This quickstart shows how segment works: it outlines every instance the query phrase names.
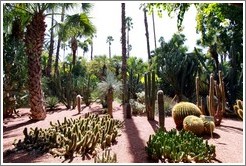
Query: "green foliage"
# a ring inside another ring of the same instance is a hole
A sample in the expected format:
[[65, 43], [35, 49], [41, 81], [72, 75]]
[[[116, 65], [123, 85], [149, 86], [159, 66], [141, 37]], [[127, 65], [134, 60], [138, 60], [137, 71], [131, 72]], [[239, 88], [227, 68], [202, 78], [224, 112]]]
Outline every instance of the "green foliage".
[[100, 147], [103, 149], [109, 147], [116, 142], [116, 138], [120, 135], [118, 130], [123, 127], [123, 122], [111, 118], [107, 115], [100, 117], [97, 115], [87, 113], [83, 119], [82, 117], [75, 119], [72, 118], [68, 119], [64, 116], [64, 121], [50, 122], [50, 127], [45, 129], [36, 127], [35, 129], [32, 128], [31, 127], [29, 133], [27, 128], [23, 129], [24, 140], [15, 140], [14, 145], [15, 146], [14, 151], [23, 150], [30, 151], [35, 150], [36, 152], [45, 153], [49, 152], [55, 157], [60, 157], [64, 156], [66, 159], [74, 157], [75, 154], [80, 154], [84, 160], [85, 156], [93, 155], [96, 153], [96, 149]]
[[172, 116], [176, 125], [176, 128], [180, 130], [181, 129], [183, 128], [183, 120], [184, 120], [186, 116], [191, 115], [193, 115], [199, 117], [202, 113], [198, 107], [194, 104], [189, 102], [182, 102], [175, 104], [173, 108], [172, 109]]
[[161, 46], [155, 50], [154, 54], [157, 58], [156, 63], [157, 61], [157, 74], [160, 79], [160, 85], [162, 90], [163, 88], [164, 93], [173, 97], [173, 93], [178, 96], [178, 101], [181, 101], [183, 96], [191, 99], [195, 92], [195, 85], [194, 81], [198, 70], [198, 61], [196, 57], [192, 54], [186, 54], [187, 48], [183, 46], [186, 37], [182, 34], [174, 34], [172, 39], [167, 43], [165, 41], [161, 41]]
[[50, 110], [54, 109], [58, 106], [58, 102], [59, 102], [58, 98], [54, 96], [49, 96], [51, 97], [47, 97], [45, 100], [45, 103], [46, 107], [50, 109]]
[[[19, 107], [26, 106], [28, 102], [25, 97], [26, 96], [28, 95], [27, 88], [27, 78], [28, 80], [27, 71], [27, 57], [25, 56], [24, 47], [24, 43], [20, 40], [13, 36], [15, 35], [4, 34], [3, 38], [4, 42], [3, 49], [3, 96], [4, 100], [3, 105], [3, 110], [4, 114], [8, 115], [12, 115], [14, 109]], [[10, 101], [15, 97], [14, 101], [10, 105]]]
[[106, 149], [101, 155], [102, 156], [96, 156], [94, 159], [94, 163], [117, 163], [117, 157], [115, 153], [114, 152], [113, 157], [110, 153], [110, 149]]
[[204, 142], [202, 138], [198, 137], [192, 133], [182, 130], [178, 132], [177, 133], [176, 129], [172, 129], [171, 131], [165, 132], [163, 130], [159, 130], [154, 134], [149, 136], [149, 139], [145, 148], [148, 156], [151, 159], [157, 162], [159, 159], [161, 162], [170, 163], [189, 163], [193, 162], [200, 163], [208, 163], [212, 162], [213, 158], [214, 160], [216, 155], [215, 152], [215, 146], [213, 145], [209, 145], [207, 140]]

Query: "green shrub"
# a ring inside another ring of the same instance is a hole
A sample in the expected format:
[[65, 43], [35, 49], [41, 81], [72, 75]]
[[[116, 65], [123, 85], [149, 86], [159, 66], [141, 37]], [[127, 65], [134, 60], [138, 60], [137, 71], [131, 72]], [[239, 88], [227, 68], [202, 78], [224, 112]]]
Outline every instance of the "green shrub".
[[180, 162], [189, 163], [193, 162], [200, 163], [208, 163], [215, 158], [215, 146], [213, 145], [208, 145], [208, 141], [206, 139], [205, 143], [202, 138], [198, 137], [191, 132], [187, 131], [181, 130], [179, 132], [175, 129], [170, 130], [172, 131], [164, 132], [163, 130], [159, 130], [154, 134], [149, 136], [149, 139], [145, 148], [149, 158], [157, 162], [160, 160], [161, 162], [176, 163], [182, 163]]
[[58, 101], [59, 102], [58, 98], [54, 96], [50, 96], [52, 97], [47, 97], [45, 101], [46, 106], [47, 108], [53, 110], [51, 109], [55, 109], [58, 105]]

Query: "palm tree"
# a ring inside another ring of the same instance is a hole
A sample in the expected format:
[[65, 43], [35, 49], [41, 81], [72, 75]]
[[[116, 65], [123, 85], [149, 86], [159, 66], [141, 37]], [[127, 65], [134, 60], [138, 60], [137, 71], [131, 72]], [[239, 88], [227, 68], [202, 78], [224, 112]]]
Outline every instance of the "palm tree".
[[131, 45], [129, 45], [129, 32], [133, 27], [132, 18], [130, 17], [126, 17], [126, 22], [127, 36], [127, 58], [129, 58], [129, 55], [131, 48], [132, 50]]
[[46, 111], [44, 105], [43, 94], [41, 84], [42, 71], [41, 68], [41, 62], [40, 62], [42, 51], [46, 26], [45, 23], [45, 11], [47, 11], [47, 9], [51, 9], [55, 7], [56, 4], [44, 3], [34, 3], [30, 4], [26, 4], [26, 9], [30, 14], [30, 11], [32, 15], [30, 23], [26, 26], [25, 40], [24, 40], [26, 48], [26, 53], [28, 57], [29, 88], [30, 105], [31, 109], [30, 111], [31, 113], [31, 119], [36, 120], [42, 120], [46, 118]]
[[126, 52], [126, 27], [125, 10], [125, 3], [121, 3], [121, 10], [122, 14], [121, 16], [122, 26], [121, 31], [122, 35], [121, 39], [122, 45], [122, 81], [123, 87], [122, 100], [123, 108], [126, 102], [126, 96], [128, 96], [124, 94], [127, 94], [126, 79], [126, 73], [127, 63], [126, 59], [127, 61]]
[[[58, 71], [58, 66], [59, 56], [61, 44], [62, 39], [62, 35], [60, 31], [58, 34], [58, 38], [56, 51], [55, 66], [55, 72], [57, 75]], [[65, 11], [70, 8], [74, 8], [72, 7], [76, 5], [72, 3], [62, 3], [61, 5], [60, 3], [61, 9], [61, 23], [65, 22], [64, 21], [65, 15]]]
[[154, 10], [153, 8], [152, 14], [153, 28], [154, 38], [155, 50], [157, 48], [156, 39], [155, 25], [154, 11]]
[[111, 45], [112, 43], [110, 42], [114, 41], [113, 37], [112, 36], [108, 36], [106, 42], [107, 43], [109, 43], [109, 58], [111, 58]]
[[65, 41], [69, 39], [67, 38], [71, 38], [71, 40], [70, 40], [73, 58], [72, 64], [75, 65], [76, 59], [76, 54], [78, 47], [78, 43], [77, 38], [85, 37], [90, 36], [96, 32], [95, 26], [92, 23], [87, 15], [87, 13], [83, 13], [79, 14], [75, 14], [67, 17], [63, 26], [63, 40]]
[[146, 34], [147, 47], [148, 59], [149, 63], [151, 58], [150, 51], [149, 36], [148, 26], [147, 13], [146, 4], [141, 4], [140, 8], [143, 8], [144, 16], [145, 32], [146, 30], [145, 36]]

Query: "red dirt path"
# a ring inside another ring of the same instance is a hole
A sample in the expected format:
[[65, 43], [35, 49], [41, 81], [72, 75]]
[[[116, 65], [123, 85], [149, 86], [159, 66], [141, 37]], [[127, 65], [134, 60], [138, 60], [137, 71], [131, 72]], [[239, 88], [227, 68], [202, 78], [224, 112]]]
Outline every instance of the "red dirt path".
[[[155, 117], [156, 121], [149, 122], [145, 116], [133, 116], [132, 119], [125, 119], [123, 111], [119, 104], [114, 103], [114, 108], [113, 115], [115, 119], [124, 120], [124, 127], [121, 131], [121, 136], [117, 138], [118, 143], [111, 147], [113, 153], [117, 153], [117, 159], [118, 163], [149, 163], [146, 153], [144, 149], [148, 140], [150, 134], [154, 134], [158, 121], [158, 117]], [[244, 146], [243, 121], [239, 121], [230, 119], [223, 119], [221, 125], [214, 130], [213, 138], [207, 138], [210, 144], [214, 144], [216, 147], [216, 159], [215, 163], [221, 162], [222, 163], [245, 163], [244, 158]], [[9, 118], [4, 120], [2, 140], [3, 152], [8, 149], [12, 149], [13, 145], [14, 139], [24, 139], [23, 130], [25, 127], [30, 128], [40, 127], [44, 128], [49, 127], [49, 122], [59, 120], [63, 121], [64, 117], [71, 118], [76, 118], [83, 115], [87, 112], [93, 112], [97, 113], [101, 106], [97, 104], [93, 104], [90, 108], [86, 108], [79, 114], [77, 114], [77, 110], [67, 110], [62, 107], [64, 109], [57, 110], [53, 112], [47, 112], [47, 117], [45, 120], [33, 123], [30, 123], [28, 116], [29, 109], [19, 109], [21, 117], [15, 118]], [[5, 156], [2, 152], [3, 158], [3, 163], [75, 163], [93, 163], [95, 159], [87, 160], [83, 160], [79, 156], [70, 161], [58, 158], [54, 158], [51, 154], [45, 154], [42, 156], [38, 156], [34, 154], [29, 154], [25, 152], [19, 152]], [[165, 122], [165, 126], [167, 130], [175, 128], [175, 125], [172, 118], [168, 117]]]

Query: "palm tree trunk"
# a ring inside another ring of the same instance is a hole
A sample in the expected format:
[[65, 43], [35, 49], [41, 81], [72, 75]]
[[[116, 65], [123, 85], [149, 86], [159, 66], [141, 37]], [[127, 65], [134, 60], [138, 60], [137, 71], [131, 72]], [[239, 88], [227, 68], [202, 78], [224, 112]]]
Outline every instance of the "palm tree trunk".
[[147, 16], [147, 11], [145, 7], [143, 11], [144, 11], [144, 20], [146, 33], [145, 36], [146, 34], [147, 46], [148, 59], [149, 63], [151, 58], [150, 54], [150, 50], [149, 37], [148, 25]]
[[91, 43], [91, 60], [93, 60], [93, 40]]
[[40, 60], [41, 58], [43, 42], [44, 42], [45, 28], [46, 27], [45, 22], [45, 16], [44, 16], [42, 11], [40, 12], [35, 12], [31, 22], [27, 27], [25, 38], [26, 53], [28, 57], [29, 87], [29, 99], [31, 110], [30, 109], [31, 114], [31, 118], [34, 120], [42, 120], [46, 118], [46, 112], [43, 101], [43, 95], [41, 85], [41, 79], [42, 75], [41, 64]]
[[154, 13], [154, 9], [152, 12], [152, 14], [153, 28], [154, 38], [155, 50], [157, 48], [156, 39], [155, 25]]
[[126, 33], [125, 29], [126, 31], [125, 25], [126, 27], [125, 12], [125, 3], [121, 3], [122, 13], [122, 30], [121, 28], [122, 35], [122, 82], [123, 86], [122, 101], [123, 106], [125, 105], [126, 101], [126, 95], [123, 94], [127, 94], [126, 79], [126, 66], [127, 68], [126, 59], [127, 59], [126, 56]]
[[71, 45], [73, 60], [72, 61], [73, 67], [75, 65], [76, 61], [76, 53], [78, 46], [77, 41], [75, 37], [72, 37], [71, 41]]
[[111, 59], [111, 46], [110, 45], [111, 45], [109, 41], [109, 58]]
[[54, 9], [52, 9], [51, 25], [50, 40], [49, 55], [48, 62], [46, 70], [46, 76], [50, 77], [51, 76], [52, 60], [53, 53], [54, 49], [54, 32], [53, 28], [54, 24]]
[[[58, 39], [57, 48], [56, 52], [55, 65], [55, 72], [57, 75], [58, 71], [58, 66], [59, 54], [61, 43], [61, 37], [59, 34]], [[65, 12], [65, 7], [63, 4], [62, 8], [61, 17], [61, 22], [65, 21], [64, 20]]]
[[113, 117], [112, 113], [113, 107], [112, 108], [113, 99], [113, 89], [111, 88], [108, 89], [107, 99], [108, 113], [109, 114], [112, 119]]
[[127, 31], [127, 58], [129, 58], [129, 50], [130, 52], [129, 47], [129, 28]]

